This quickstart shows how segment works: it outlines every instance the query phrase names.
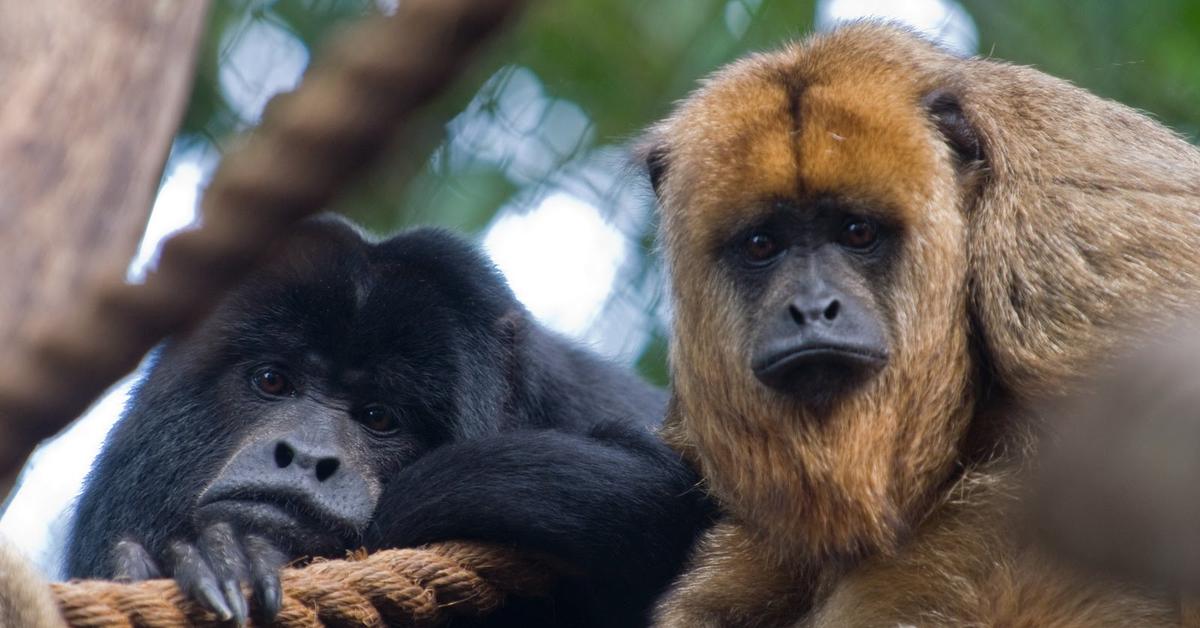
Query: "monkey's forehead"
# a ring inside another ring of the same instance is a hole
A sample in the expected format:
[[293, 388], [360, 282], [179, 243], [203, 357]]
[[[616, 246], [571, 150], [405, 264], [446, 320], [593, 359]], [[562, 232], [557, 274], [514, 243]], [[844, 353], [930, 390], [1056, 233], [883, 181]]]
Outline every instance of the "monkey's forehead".
[[945, 177], [953, 176], [944, 148], [920, 100], [938, 86], [939, 71], [958, 60], [908, 32], [884, 25], [864, 23], [812, 38], [774, 53], [756, 55], [730, 65], [712, 76], [654, 133], [665, 146], [667, 210], [714, 215], [696, 217], [694, 224], [718, 224], [733, 211], [745, 218], [756, 210], [769, 211], [763, 200], [846, 197], [868, 207], [882, 207], [900, 220], [913, 220]]

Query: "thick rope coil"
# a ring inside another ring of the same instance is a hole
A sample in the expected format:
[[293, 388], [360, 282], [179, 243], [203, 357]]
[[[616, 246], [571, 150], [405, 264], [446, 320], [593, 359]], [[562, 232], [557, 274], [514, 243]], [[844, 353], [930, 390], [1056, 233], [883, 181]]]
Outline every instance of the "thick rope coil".
[[430, 101], [458, 76], [471, 53], [524, 2], [520, 0], [404, 0], [394, 16], [368, 19], [333, 40], [296, 90], [271, 102], [261, 127], [223, 160], [201, 204], [202, 227], [170, 239], [164, 246], [157, 271], [142, 285], [126, 285], [122, 268], [102, 280], [69, 311], [19, 347], [9, 347], [0, 366], [0, 432], [6, 436], [0, 446], [0, 480], [12, 473], [36, 443], [60, 430], [120, 376], [130, 371], [155, 343], [203, 317], [227, 289], [265, 255], [293, 222], [324, 209], [339, 191], [375, 160], [416, 108]]
[[[483, 616], [498, 608], [510, 595], [531, 596], [546, 595], [554, 581], [550, 568], [512, 549], [487, 544], [447, 542], [416, 549], [383, 550], [360, 559], [317, 561], [301, 569], [284, 569], [281, 575], [283, 606], [273, 625], [285, 628], [314, 628], [326, 626], [385, 626], [428, 627], [441, 625], [455, 616]], [[126, 584], [106, 581], [88, 580], [50, 584], [67, 625], [78, 628], [175, 628], [183, 626], [224, 626], [214, 616], [184, 597], [172, 580], [154, 580]]]

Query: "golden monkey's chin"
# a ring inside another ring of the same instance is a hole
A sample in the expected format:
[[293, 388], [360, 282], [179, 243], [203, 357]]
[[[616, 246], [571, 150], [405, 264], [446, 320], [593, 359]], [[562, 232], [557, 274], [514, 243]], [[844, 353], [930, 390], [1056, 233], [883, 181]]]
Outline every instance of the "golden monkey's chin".
[[782, 561], [851, 561], [869, 554], [889, 551], [923, 510], [929, 491], [950, 473], [958, 441], [972, 404], [961, 396], [962, 386], [933, 389], [918, 387], [894, 359], [862, 381], [830, 398], [829, 406], [818, 413], [812, 406], [818, 396], [764, 386], [755, 378], [706, 379], [700, 371], [681, 372], [676, 387], [693, 395], [679, 398], [676, 408], [682, 438], [721, 504], [755, 536], [772, 557]]

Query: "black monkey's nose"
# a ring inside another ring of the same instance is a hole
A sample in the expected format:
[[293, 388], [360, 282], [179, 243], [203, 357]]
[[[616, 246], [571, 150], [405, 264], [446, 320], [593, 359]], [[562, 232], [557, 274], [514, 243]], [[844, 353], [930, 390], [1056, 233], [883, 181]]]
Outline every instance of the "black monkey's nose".
[[318, 482], [323, 482], [335, 475], [341, 464], [338, 458], [331, 456], [322, 456], [320, 452], [309, 452], [284, 440], [279, 440], [276, 444], [274, 450], [274, 458], [276, 466], [281, 469], [285, 469], [294, 464], [302, 471], [311, 468]]
[[805, 297], [798, 297], [789, 302], [789, 311], [794, 322], [801, 326], [821, 322], [833, 322], [837, 317], [841, 308], [840, 301], [834, 297], [821, 297], [817, 298]]

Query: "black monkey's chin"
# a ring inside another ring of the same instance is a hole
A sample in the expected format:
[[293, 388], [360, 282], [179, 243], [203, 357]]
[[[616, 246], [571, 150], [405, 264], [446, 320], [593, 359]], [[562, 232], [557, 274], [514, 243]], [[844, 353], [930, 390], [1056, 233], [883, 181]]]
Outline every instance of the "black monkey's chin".
[[202, 501], [194, 515], [198, 523], [228, 522], [243, 534], [257, 534], [271, 541], [281, 550], [290, 554], [319, 555], [331, 555], [340, 553], [347, 548], [354, 532], [337, 523], [326, 521], [307, 512], [302, 505], [284, 500], [266, 500], [254, 498], [224, 498]]
[[887, 355], [875, 349], [846, 345], [799, 343], [787, 343], [767, 347], [752, 358], [751, 367], [756, 377], [766, 386], [795, 398], [807, 405], [822, 406], [868, 380], [887, 364]]

